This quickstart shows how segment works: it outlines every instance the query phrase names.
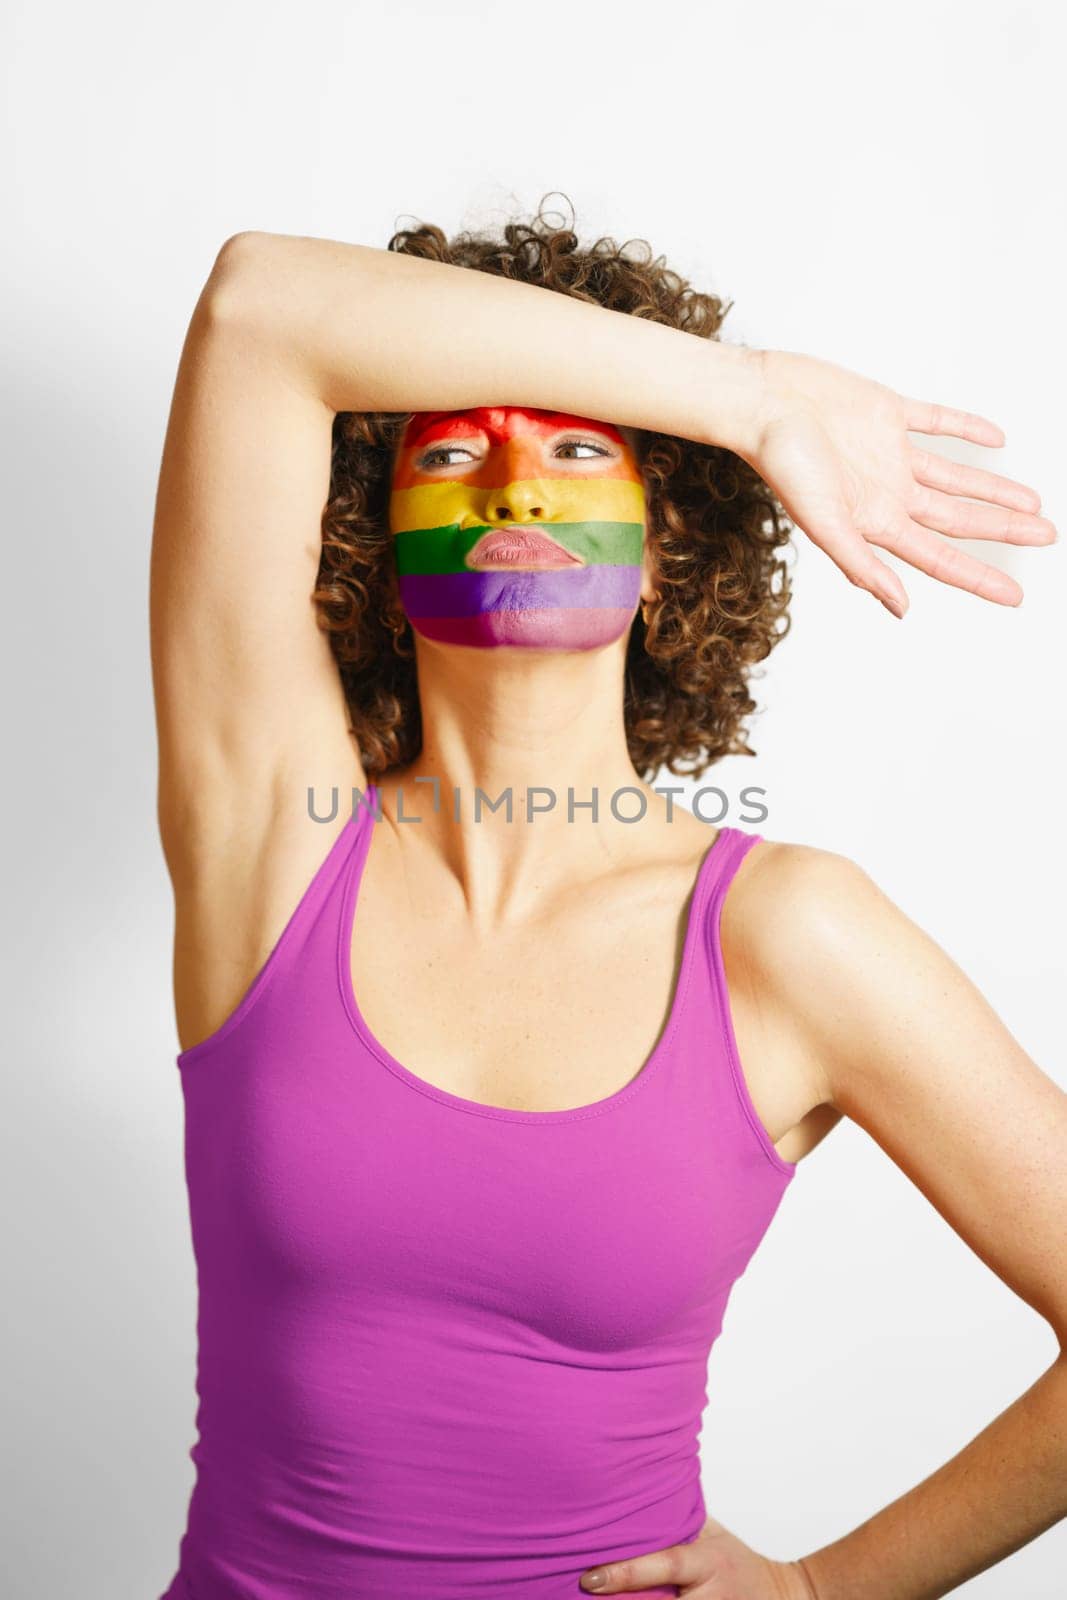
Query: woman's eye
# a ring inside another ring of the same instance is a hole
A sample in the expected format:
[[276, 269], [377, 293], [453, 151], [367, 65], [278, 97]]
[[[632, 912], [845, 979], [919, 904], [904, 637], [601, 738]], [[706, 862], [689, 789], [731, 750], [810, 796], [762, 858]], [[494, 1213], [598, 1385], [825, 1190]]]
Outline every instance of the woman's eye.
[[418, 464], [423, 468], [441, 464], [450, 465], [455, 464], [450, 461], [442, 462], [440, 458], [458, 454], [464, 455], [473, 460], [473, 454], [466, 447], [454, 446], [443, 446], [427, 451]]
[[[421, 469], [429, 469], [440, 466], [453, 466], [464, 465], [475, 459], [475, 453], [466, 446], [446, 446], [430, 448], [421, 457], [418, 464]], [[564, 440], [554, 448], [557, 456], [565, 452], [573, 452], [565, 458], [578, 460], [610, 456], [612, 452], [595, 441], [584, 439]]]
[[[608, 456], [611, 452], [590, 440], [569, 440], [562, 443], [557, 449], [562, 450], [587, 450], [598, 456]], [[589, 459], [580, 456], [571, 459]]]

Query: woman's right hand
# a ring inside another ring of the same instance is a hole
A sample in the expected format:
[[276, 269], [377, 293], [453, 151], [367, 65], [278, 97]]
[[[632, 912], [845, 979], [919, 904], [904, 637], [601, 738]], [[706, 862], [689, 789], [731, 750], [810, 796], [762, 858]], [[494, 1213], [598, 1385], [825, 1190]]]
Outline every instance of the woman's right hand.
[[709, 1514], [697, 1536], [688, 1542], [586, 1570], [578, 1579], [584, 1593], [617, 1596], [621, 1600], [639, 1600], [642, 1595], [674, 1593], [689, 1600], [817, 1600], [811, 1581], [800, 1561], [782, 1562], [760, 1555]]
[[1046, 545], [1057, 538], [1053, 523], [1039, 515], [1040, 497], [1033, 489], [995, 473], [954, 462], [914, 445], [907, 432], [952, 436], [993, 448], [1004, 444], [1004, 432], [993, 422], [972, 414], [898, 395], [893, 389], [828, 362], [802, 354], [773, 350], [750, 352], [760, 369], [759, 397], [740, 444], [730, 443], [771, 487], [797, 527], [830, 557], [852, 583], [873, 593], [896, 615], [903, 616], [909, 601], [898, 576], [871, 549], [876, 545], [938, 580], [1000, 604], [1018, 605], [1024, 592], [1013, 578], [950, 543], [961, 538], [1020, 545]]

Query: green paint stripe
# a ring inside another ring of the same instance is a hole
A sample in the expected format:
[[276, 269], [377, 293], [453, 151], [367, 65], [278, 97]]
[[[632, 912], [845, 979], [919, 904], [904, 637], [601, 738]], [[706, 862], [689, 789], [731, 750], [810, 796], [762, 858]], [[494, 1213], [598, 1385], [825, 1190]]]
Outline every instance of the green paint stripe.
[[[469, 570], [464, 562], [468, 552], [488, 529], [484, 526], [461, 528], [456, 524], [436, 528], [404, 530], [395, 536], [397, 570], [401, 575], [442, 574]], [[599, 522], [555, 523], [543, 525], [548, 532], [587, 564], [640, 565], [645, 531], [639, 522]]]

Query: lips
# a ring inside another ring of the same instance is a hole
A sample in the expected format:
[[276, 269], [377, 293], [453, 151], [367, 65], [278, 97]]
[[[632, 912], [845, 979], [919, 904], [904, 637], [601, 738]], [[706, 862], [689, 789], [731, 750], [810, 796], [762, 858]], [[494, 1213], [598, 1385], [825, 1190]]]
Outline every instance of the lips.
[[581, 559], [540, 529], [510, 525], [487, 532], [481, 536], [468, 553], [466, 560], [468, 566], [502, 566], [544, 570], [584, 565]]

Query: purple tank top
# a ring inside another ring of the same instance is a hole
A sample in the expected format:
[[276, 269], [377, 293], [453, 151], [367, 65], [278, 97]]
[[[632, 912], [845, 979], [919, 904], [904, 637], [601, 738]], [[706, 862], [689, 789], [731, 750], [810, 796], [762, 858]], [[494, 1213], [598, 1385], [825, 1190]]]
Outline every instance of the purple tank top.
[[331, 846], [261, 970], [234, 1011], [210, 1037], [178, 1055], [185, 1106], [185, 1165], [199, 1294], [195, 1478], [177, 1572], [161, 1600], [516, 1600], [578, 1600], [585, 1568], [693, 1540], [705, 1521], [697, 1442], [707, 1398], [707, 1362], [732, 1289], [760, 1242], [796, 1169], [778, 1155], [750, 1100], [735, 1049], [718, 933], [723, 896], [756, 835], [723, 826], [703, 857], [690, 899], [682, 959], [668, 1020], [642, 1071], [618, 1092], [582, 1108], [540, 1112], [489, 1107], [426, 1084], [370, 1034], [351, 986], [350, 943], [362, 870], [380, 815], [380, 793], [370, 784]]

